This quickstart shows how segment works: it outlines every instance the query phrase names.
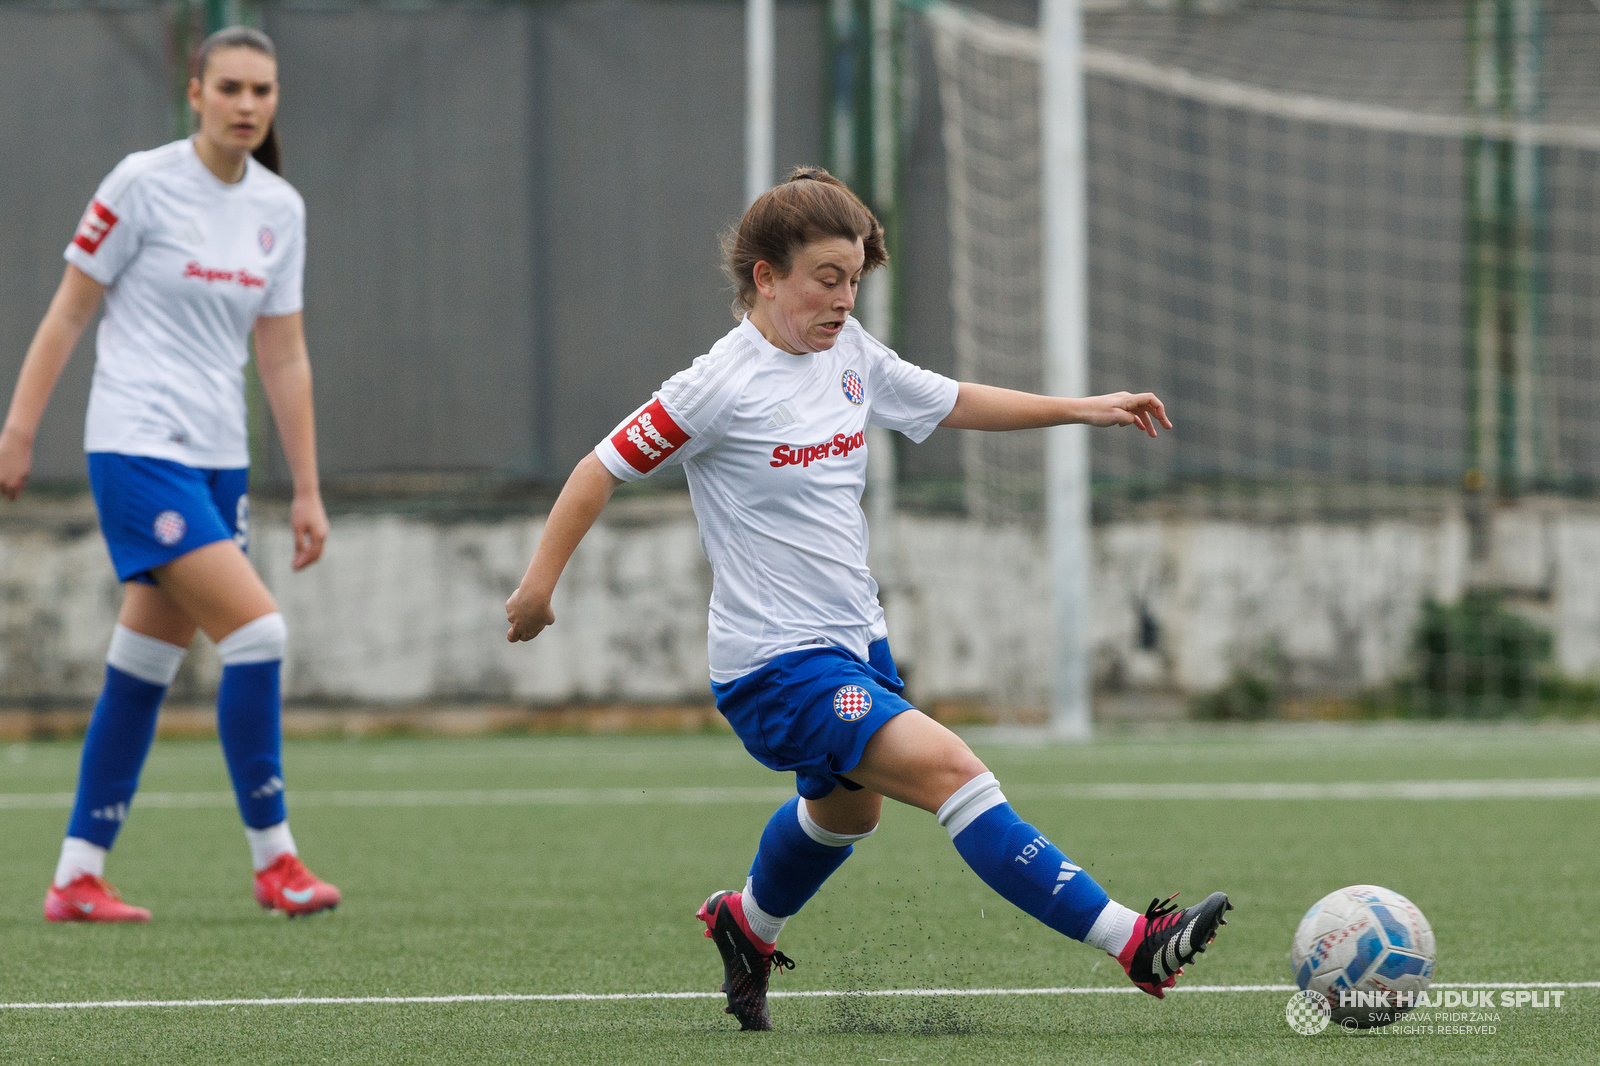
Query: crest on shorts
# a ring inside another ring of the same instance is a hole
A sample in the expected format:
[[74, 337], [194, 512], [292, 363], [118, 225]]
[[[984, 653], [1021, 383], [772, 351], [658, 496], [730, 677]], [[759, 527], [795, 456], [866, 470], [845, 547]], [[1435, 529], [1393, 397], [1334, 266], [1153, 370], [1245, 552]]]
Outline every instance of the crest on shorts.
[[258, 232], [258, 242], [263, 254], [270, 254], [275, 244], [275, 236], [273, 231], [269, 226], [263, 225]]
[[860, 406], [864, 400], [864, 385], [858, 374], [852, 369], [846, 369], [843, 374], [841, 381], [842, 390], [847, 400], [854, 405]]
[[174, 510], [165, 510], [154, 519], [153, 530], [155, 537], [160, 544], [170, 547], [180, 542], [186, 533], [186, 522], [182, 515]]
[[858, 685], [845, 685], [836, 692], [833, 703], [835, 714], [841, 719], [848, 722], [855, 722], [866, 716], [872, 705], [872, 698], [868, 691]]

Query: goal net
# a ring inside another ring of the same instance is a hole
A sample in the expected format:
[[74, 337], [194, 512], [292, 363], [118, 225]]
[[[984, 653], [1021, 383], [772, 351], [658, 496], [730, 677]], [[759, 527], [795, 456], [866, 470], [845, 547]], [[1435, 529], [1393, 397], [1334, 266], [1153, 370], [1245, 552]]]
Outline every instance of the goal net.
[[[1506, 0], [1401, 3], [1369, 0], [1342, 4], [1091, 5], [1085, 28], [1091, 389], [1153, 389], [1167, 402], [1178, 430], [1153, 442], [1127, 431], [1095, 433], [1091, 446], [1095, 519], [1293, 524], [1305, 535], [1393, 518], [1432, 535], [1412, 539], [1441, 558], [1416, 560], [1383, 604], [1346, 604], [1339, 589], [1281, 591], [1326, 602], [1273, 609], [1271, 585], [1214, 594], [1252, 618], [1221, 635], [1187, 633], [1185, 648], [1161, 647], [1159, 599], [1178, 617], [1172, 578], [1120, 589], [1131, 652], [1098, 648], [1099, 683], [1116, 685], [1116, 664], [1150, 651], [1144, 680], [1194, 690], [1257, 677], [1275, 699], [1298, 690], [1364, 691], [1377, 701], [1461, 712], [1594, 698], [1570, 679], [1600, 672], [1600, 598], [1591, 622], [1566, 619], [1583, 558], [1553, 547], [1600, 481], [1600, 388], [1594, 345], [1600, 271], [1600, 12], [1589, 2]], [[922, 8], [937, 60], [948, 190], [958, 374], [965, 378], [1034, 391], [1042, 388], [1038, 33], [955, 5]], [[1042, 434], [968, 435], [962, 455], [967, 512], [987, 524], [1037, 527], [1042, 515]], [[1368, 582], [1374, 565], [1360, 550], [1327, 563], [1326, 585]], [[1333, 624], [1348, 649], [1304, 631]], [[1317, 560], [1303, 549], [1258, 564]]]

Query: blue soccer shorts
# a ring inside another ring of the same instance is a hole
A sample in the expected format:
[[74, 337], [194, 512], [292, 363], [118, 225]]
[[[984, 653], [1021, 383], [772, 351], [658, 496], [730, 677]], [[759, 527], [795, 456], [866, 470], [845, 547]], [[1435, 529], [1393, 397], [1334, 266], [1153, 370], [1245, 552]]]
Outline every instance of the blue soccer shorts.
[[897, 673], [886, 639], [872, 643], [866, 662], [844, 649], [826, 645], [786, 653], [732, 682], [711, 684], [719, 709], [750, 753], [772, 770], [797, 774], [797, 790], [804, 799], [820, 800], [842, 782], [848, 788], [859, 787], [841, 777], [855, 768], [870, 737], [893, 717], [914, 707], [901, 696], [904, 685]]
[[154, 584], [150, 571], [207, 544], [232, 539], [245, 551], [248, 546], [248, 468], [201, 469], [168, 460], [106, 452], [88, 454], [89, 476], [102, 530], [118, 579]]

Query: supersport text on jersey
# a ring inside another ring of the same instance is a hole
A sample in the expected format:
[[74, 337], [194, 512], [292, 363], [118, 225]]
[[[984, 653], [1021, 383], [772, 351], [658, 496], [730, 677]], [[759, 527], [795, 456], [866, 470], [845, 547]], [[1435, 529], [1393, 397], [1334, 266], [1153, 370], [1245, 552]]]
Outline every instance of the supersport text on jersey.
[[794, 356], [771, 345], [747, 318], [687, 369], [675, 375], [595, 448], [607, 470], [623, 481], [636, 481], [667, 465], [684, 465], [704, 549], [714, 571], [708, 639], [712, 680], [731, 682], [787, 651], [818, 644], [836, 645], [865, 660], [871, 643], [888, 635], [867, 563], [868, 529], [860, 503], [865, 486], [867, 424], [894, 429], [920, 443], [955, 406], [958, 382], [903, 361], [850, 318], [830, 350]]
[[247, 338], [257, 318], [301, 311], [305, 216], [302, 198], [286, 181], [250, 159], [243, 180], [229, 186], [207, 170], [188, 139], [127, 156], [101, 183], [65, 253], [66, 260], [107, 287], [85, 433], [85, 451], [153, 457], [205, 469], [237, 468], [249, 465], [243, 368], [248, 358]]

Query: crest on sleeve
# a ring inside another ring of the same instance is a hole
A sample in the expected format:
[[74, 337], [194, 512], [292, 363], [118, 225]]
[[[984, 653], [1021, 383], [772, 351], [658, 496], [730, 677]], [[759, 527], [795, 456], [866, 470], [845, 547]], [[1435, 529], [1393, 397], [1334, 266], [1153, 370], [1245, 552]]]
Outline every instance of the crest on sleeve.
[[98, 200], [93, 200], [85, 213], [73, 239], [73, 244], [88, 254], [93, 255], [118, 222], [118, 216]]
[[841, 380], [842, 390], [846, 398], [851, 404], [859, 406], [864, 402], [864, 385], [858, 374], [852, 369], [846, 369]]
[[668, 458], [670, 454], [689, 440], [689, 434], [680, 428], [668, 413], [659, 400], [653, 400], [618, 429], [611, 438], [611, 443], [626, 462], [640, 473], [649, 473]]

